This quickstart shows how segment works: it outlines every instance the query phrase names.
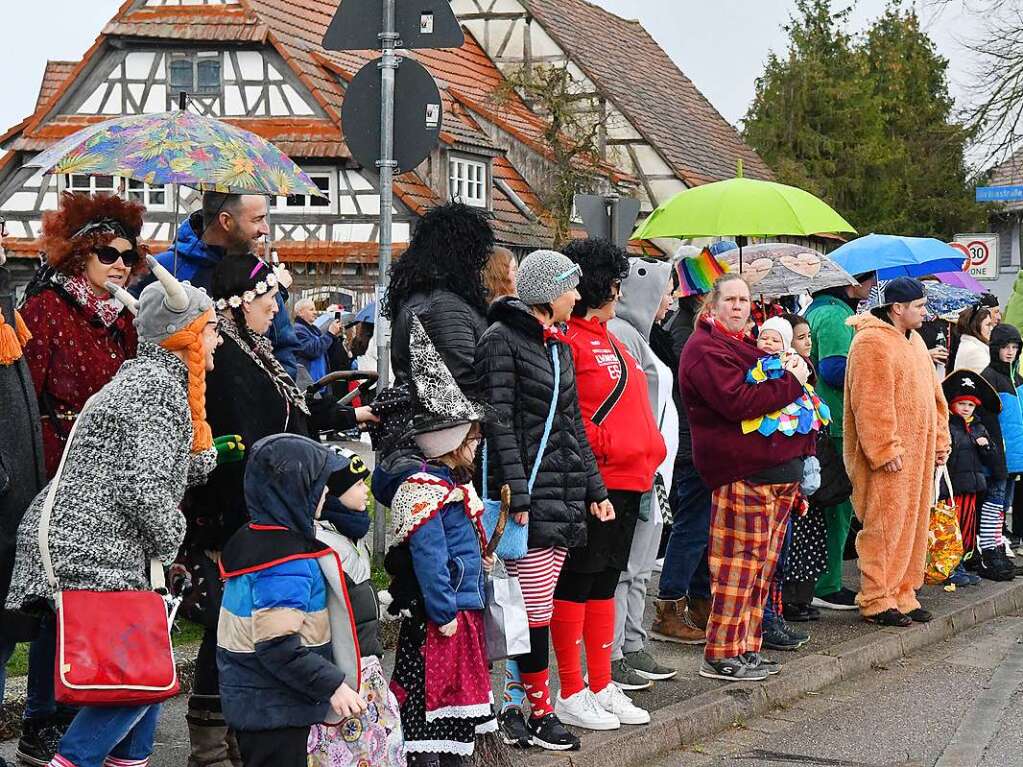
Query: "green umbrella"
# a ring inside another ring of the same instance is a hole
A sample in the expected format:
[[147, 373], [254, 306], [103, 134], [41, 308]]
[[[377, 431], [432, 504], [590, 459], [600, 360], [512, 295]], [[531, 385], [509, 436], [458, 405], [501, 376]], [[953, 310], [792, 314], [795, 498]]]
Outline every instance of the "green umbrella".
[[744, 237], [756, 236], [801, 235], [836, 232], [855, 233], [855, 229], [840, 215], [817, 197], [799, 188], [771, 182], [742, 178], [740, 165], [739, 177], [686, 189], [661, 205], [643, 222], [632, 236], [636, 239], [709, 237], [713, 236]]

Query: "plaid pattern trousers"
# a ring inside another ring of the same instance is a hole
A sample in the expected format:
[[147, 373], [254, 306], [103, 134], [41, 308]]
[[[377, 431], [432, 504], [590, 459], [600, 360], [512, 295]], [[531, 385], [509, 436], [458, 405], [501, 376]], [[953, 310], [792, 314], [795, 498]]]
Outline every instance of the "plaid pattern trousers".
[[789, 516], [798, 499], [799, 483], [767, 485], [739, 481], [714, 489], [712, 496], [711, 528], [708, 555], [712, 589], [712, 605], [706, 632], [705, 658], [710, 661], [718, 661], [748, 652], [759, 652], [761, 647], [763, 611], [779, 555], [785, 539]]

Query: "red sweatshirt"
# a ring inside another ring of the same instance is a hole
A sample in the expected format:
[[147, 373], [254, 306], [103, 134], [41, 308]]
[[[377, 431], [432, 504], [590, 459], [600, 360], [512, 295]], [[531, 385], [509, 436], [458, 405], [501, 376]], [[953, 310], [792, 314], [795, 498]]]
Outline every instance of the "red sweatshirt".
[[666, 456], [666, 447], [651, 410], [644, 371], [622, 343], [608, 331], [606, 325], [597, 321], [573, 317], [569, 323], [567, 339], [573, 354], [579, 403], [587, 435], [607, 489], [646, 492], [652, 489], [655, 472]]
[[814, 453], [816, 434], [785, 436], [779, 432], [767, 438], [757, 432], [743, 435], [740, 422], [781, 409], [802, 395], [802, 387], [794, 375], [787, 373], [781, 378], [754, 384], [746, 383], [746, 374], [763, 354], [749, 337], [742, 340], [733, 337], [701, 319], [683, 349], [679, 369], [679, 387], [692, 432], [694, 465], [708, 487], [714, 489]]

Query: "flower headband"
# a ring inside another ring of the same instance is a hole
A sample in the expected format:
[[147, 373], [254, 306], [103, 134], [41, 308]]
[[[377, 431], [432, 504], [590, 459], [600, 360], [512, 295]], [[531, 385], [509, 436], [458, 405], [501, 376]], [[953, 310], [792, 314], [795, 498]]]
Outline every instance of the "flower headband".
[[[272, 272], [263, 279], [257, 282], [253, 289], [248, 290], [239, 295], [233, 295], [226, 298], [218, 299], [215, 303], [216, 308], [221, 311], [231, 308], [239, 308], [243, 303], [250, 303], [260, 296], [265, 294], [278, 285], [278, 277]], [[250, 274], [250, 279], [256, 276], [262, 268], [269, 268], [264, 262], [260, 261]]]

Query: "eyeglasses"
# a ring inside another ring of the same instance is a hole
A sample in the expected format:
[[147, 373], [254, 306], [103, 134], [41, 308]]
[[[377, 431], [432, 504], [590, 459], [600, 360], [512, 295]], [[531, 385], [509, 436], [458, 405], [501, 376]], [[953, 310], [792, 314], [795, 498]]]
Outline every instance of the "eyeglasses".
[[118, 259], [121, 259], [125, 266], [129, 268], [133, 267], [139, 260], [139, 253], [134, 249], [122, 252], [111, 246], [104, 246], [96, 250], [97, 257], [102, 264], [109, 265], [116, 263]]

